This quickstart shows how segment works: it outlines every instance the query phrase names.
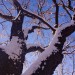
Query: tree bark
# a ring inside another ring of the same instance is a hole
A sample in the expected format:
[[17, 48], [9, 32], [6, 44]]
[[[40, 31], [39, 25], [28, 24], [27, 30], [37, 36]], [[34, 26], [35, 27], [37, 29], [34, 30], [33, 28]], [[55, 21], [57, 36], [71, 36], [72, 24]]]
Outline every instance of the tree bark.
[[[65, 40], [66, 42], [66, 37], [67, 37], [72, 34], [75, 30], [75, 22], [71, 23], [69, 23], [68, 26], [64, 27], [63, 26], [59, 27], [56, 31], [55, 36], [56, 37], [58, 41], [55, 41], [54, 44], [52, 44], [54, 48], [55, 46], [56, 50], [52, 50], [52, 54], [45, 58], [47, 59], [40, 61], [42, 63], [37, 67], [36, 64], [37, 65], [38, 64], [37, 61], [39, 61], [39, 58], [41, 58], [40, 56], [38, 59], [35, 63], [35, 67], [36, 65], [36, 68], [38, 68], [33, 71], [30, 72], [32, 73], [28, 73], [27, 74], [28, 70], [32, 69], [33, 66], [29, 67], [31, 68], [27, 70], [24, 75], [52, 75], [56, 67], [61, 63], [63, 58], [62, 50]], [[55, 40], [55, 39], [56, 38], [52, 39]], [[46, 51], [46, 50], [45, 49], [45, 51]], [[44, 63], [45, 63], [45, 64], [44, 65]], [[33, 63], [33, 65], [34, 65], [34, 64]]]

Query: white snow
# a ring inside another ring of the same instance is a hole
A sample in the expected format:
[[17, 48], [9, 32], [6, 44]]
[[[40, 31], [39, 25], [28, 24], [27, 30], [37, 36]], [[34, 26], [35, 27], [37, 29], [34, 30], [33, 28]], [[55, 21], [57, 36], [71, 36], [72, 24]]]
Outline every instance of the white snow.
[[38, 46], [42, 48], [43, 49], [45, 48], [40, 44], [27, 44], [27, 49], [29, 49], [31, 47], [38, 47]]
[[26, 54], [25, 57], [25, 61], [23, 65], [22, 75], [30, 66], [31, 65], [36, 61], [40, 53], [41, 52], [35, 51], [37, 52], [31, 52]]
[[[16, 59], [17, 58], [18, 60], [18, 57], [21, 53], [22, 51], [20, 47], [21, 47], [21, 41], [23, 40], [17, 39], [19, 38], [14, 36], [10, 42], [6, 45], [2, 46], [1, 44], [0, 48], [2, 48], [4, 52], [8, 54], [9, 56], [9, 60], [11, 58], [12, 59]], [[18, 43], [18, 41], [19, 41], [19, 42]]]
[[58, 74], [59, 75], [63, 75], [63, 74], [62, 70], [63, 72], [62, 68], [62, 64], [63, 63], [59, 64], [57, 68], [56, 69], [56, 70]]
[[75, 72], [72, 74], [75, 75]]
[[[30, 75], [34, 72], [35, 72], [38, 67], [40, 67], [41, 62], [44, 60], [46, 60], [46, 58], [50, 56], [52, 53], [54, 49], [56, 53], [56, 51], [58, 51], [56, 47], [53, 45], [58, 42], [58, 36], [61, 36], [58, 32], [57, 30], [56, 34], [55, 34], [53, 39], [49, 46], [46, 48], [44, 52], [40, 54], [40, 55], [36, 61], [36, 62], [31, 65], [31, 67], [22, 75]], [[46, 64], [46, 63], [45, 62], [45, 64]]]
[[59, 27], [58, 29], [62, 30], [66, 28], [67, 27], [68, 27], [72, 25], [73, 26], [75, 21], [73, 20], [70, 21], [72, 22], [62, 25], [64, 26]]
[[32, 27], [30, 28], [25, 28], [23, 29], [24, 37], [27, 37], [28, 33], [28, 31], [32, 29]]
[[39, 68], [41, 63], [43, 62], [41, 61], [47, 60], [45, 59], [51, 55], [53, 51], [57, 52], [59, 50], [53, 45], [56, 43], [61, 43], [58, 41], [58, 37], [61, 37], [61, 30], [62, 30], [69, 26], [74, 25], [74, 21], [72, 19], [72, 21], [64, 26], [62, 26], [57, 29], [55, 34], [50, 44], [45, 50], [46, 51], [44, 51], [40, 54], [38, 58], [29, 68], [23, 75], [32, 75], [30, 74], [35, 73], [35, 71]]

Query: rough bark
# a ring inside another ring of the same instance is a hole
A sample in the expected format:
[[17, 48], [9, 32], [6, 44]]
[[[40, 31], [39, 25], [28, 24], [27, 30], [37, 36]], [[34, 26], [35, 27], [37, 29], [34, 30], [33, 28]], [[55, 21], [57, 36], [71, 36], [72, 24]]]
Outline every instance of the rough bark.
[[24, 34], [22, 30], [22, 25], [24, 17], [24, 16], [20, 7], [18, 9], [18, 5], [14, 4], [17, 3], [15, 1], [17, 0], [13, 0], [13, 3], [17, 9], [18, 14], [20, 10], [21, 10], [21, 11], [17, 18], [15, 19], [10, 16], [4, 15], [1, 14], [0, 16], [3, 18], [12, 22], [11, 33], [10, 40], [14, 39], [12, 38], [14, 37], [18, 37], [19, 40], [16, 42], [18, 43], [22, 46], [20, 47], [22, 51], [20, 55], [19, 54], [18, 58], [14, 59], [8, 57], [10, 56], [5, 52], [2, 51], [2, 49], [0, 49], [0, 62], [1, 60], [0, 65], [0, 75], [21, 75], [22, 74], [24, 59], [25, 61], [25, 55], [26, 49], [27, 51], [26, 44], [24, 42]]
[[[58, 42], [56, 42], [54, 43], [54, 47], [56, 47], [56, 49], [58, 49], [58, 51], [57, 52], [55, 52], [56, 50], [53, 50], [52, 54], [46, 58], [46, 60], [41, 61], [41, 63], [38, 68], [33, 73], [31, 72], [31, 75], [52, 75], [55, 69], [62, 62], [62, 59], [63, 59], [62, 49], [65, 41], [66, 41], [66, 37], [67, 37], [72, 34], [75, 31], [75, 22], [71, 25], [64, 28], [62, 26], [58, 28], [57, 30], [59, 30], [60, 32], [59, 32], [59, 36], [57, 38], [58, 39]], [[75, 20], [73, 16], [73, 20]], [[24, 75], [27, 74], [26, 72]], [[55, 34], [57, 34], [55, 33]], [[60, 34], [62, 34], [60, 35]], [[42, 69], [42, 68], [44, 68]], [[62, 29], [61, 28], [62, 28]], [[61, 30], [60, 29], [61, 29]], [[57, 31], [56, 31], [57, 32]], [[36, 64], [36, 63], [35, 63]], [[31, 68], [31, 67], [30, 67]], [[28, 75], [29, 75], [29, 74]]]
[[[28, 16], [34, 18], [36, 18], [40, 20], [55, 32], [55, 29], [50, 26], [45, 20], [37, 15], [30, 12], [26, 10], [23, 10], [17, 0], [13, 0], [14, 5], [17, 9], [18, 14], [20, 10], [21, 11], [18, 17], [14, 20], [11, 20], [15, 17], [0, 14], [0, 18], [1, 17], [12, 22], [11, 34], [10, 39], [11, 41], [13, 38], [13, 36], [18, 37], [18, 39], [21, 41], [16, 41], [20, 44], [21, 44], [22, 53], [20, 54], [18, 58], [20, 59], [16, 60], [18, 59], [12, 60], [14, 59], [9, 59], [9, 55], [7, 54], [0, 48], [0, 60], [2, 60], [0, 63], [0, 75], [13, 75], [11, 74], [16, 75], [21, 75], [23, 67], [23, 63], [25, 58], [25, 55], [27, 51], [25, 50], [27, 50], [26, 45], [24, 42], [25, 41], [23, 40], [27, 38], [24, 38], [24, 35], [22, 29], [22, 25], [24, 17], [24, 16]], [[62, 50], [65, 40], [66, 42], [66, 37], [73, 33], [75, 30], [75, 25], [74, 25], [67, 27], [59, 32], [61, 33], [61, 37], [58, 37], [58, 42], [57, 41], [54, 45], [58, 50], [59, 51], [55, 52], [54, 53], [55, 49], [49, 57], [48, 56], [46, 60], [42, 61], [41, 65], [40, 63], [40, 68], [39, 68], [31, 75], [52, 75], [56, 67], [61, 63], [63, 58]], [[42, 71], [42, 66], [44, 66], [44, 68]], [[75, 20], [75, 17], [72, 19]], [[59, 41], [61, 43], [58, 43]], [[46, 64], [46, 65], [44, 64], [45, 62]]]
[[[60, 37], [58, 37], [58, 39], [60, 43], [61, 44], [55, 43], [55, 45], [59, 51], [55, 53], [56, 52], [51, 53], [53, 54], [49, 56], [51, 57], [48, 57], [44, 62], [43, 60], [40, 66], [41, 67], [37, 69], [35, 73], [31, 74], [34, 75], [52, 75], [56, 67], [61, 63], [63, 58], [62, 50], [65, 40], [66, 42], [66, 37], [73, 33], [75, 30], [75, 24], [74, 26], [70, 26], [62, 30], [61, 33], [62, 36]], [[44, 69], [42, 71], [42, 66], [44, 66]], [[46, 65], [43, 64], [46, 63]]]
[[[22, 14], [22, 12], [17, 19], [12, 21], [11, 33], [10, 40], [14, 39], [12, 38], [14, 37], [18, 37], [19, 40], [17, 41], [20, 45], [21, 43], [21, 48], [22, 52], [18, 57], [18, 59], [13, 59], [8, 57], [10, 56], [6, 53], [1, 50], [3, 49], [0, 49], [0, 61], [1, 59], [0, 66], [0, 75], [21, 75], [23, 67], [23, 64], [25, 59], [25, 55], [26, 49], [27, 51], [26, 44], [24, 42], [24, 35], [22, 29], [22, 25], [24, 17]], [[10, 42], [10, 44], [11, 44], [11, 43]]]

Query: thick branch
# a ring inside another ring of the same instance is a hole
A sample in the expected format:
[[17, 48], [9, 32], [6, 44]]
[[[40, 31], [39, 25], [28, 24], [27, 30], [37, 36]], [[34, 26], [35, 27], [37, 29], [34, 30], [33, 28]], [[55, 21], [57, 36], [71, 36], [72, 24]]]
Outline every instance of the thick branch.
[[24, 39], [24, 35], [22, 30], [22, 26], [24, 18], [24, 17], [21, 5], [20, 4], [17, 0], [13, 0], [13, 3], [15, 7], [17, 10], [18, 16], [17, 14], [16, 18], [14, 18], [12, 23], [11, 32], [10, 41], [12, 38], [12, 36], [17, 36], [21, 39]]
[[53, 39], [49, 47], [45, 49], [46, 50], [42, 52], [42, 53], [36, 61], [37, 62], [33, 63], [31, 67], [29, 67], [31, 68], [27, 70], [24, 75], [52, 75], [56, 67], [61, 63], [63, 58], [62, 50], [65, 40], [66, 42], [66, 37], [67, 37], [72, 34], [75, 30], [75, 19], [73, 19], [70, 24], [69, 22], [66, 26], [62, 26], [57, 29]]
[[12, 16], [4, 15], [1, 13], [0, 12], [0, 17], [6, 20], [11, 21], [13, 21], [11, 20], [15, 18]]
[[49, 25], [51, 24], [49, 24], [45, 21], [46, 20], [36, 14], [33, 13], [25, 9], [23, 10], [20, 4], [17, 0], [13, 0], [14, 5], [17, 9], [18, 13], [20, 9], [22, 11], [22, 15], [23, 13], [24, 15], [32, 18], [36, 18], [40, 20], [45, 24], [54, 32], [55, 32], [55, 29], [51, 26]]
[[17, 0], [13, 0], [13, 3], [18, 12], [21, 10], [22, 10], [22, 8], [20, 4]]
[[39, 46], [30, 46], [32, 47], [28, 48], [26, 53], [32, 52], [35, 51], [43, 52], [45, 50]]
[[68, 10], [67, 10], [65, 5], [63, 1], [61, 0], [61, 1], [63, 5], [64, 10], [65, 10], [71, 19], [72, 19], [71, 15]]
[[14, 7], [17, 9], [17, 13], [20, 15], [15, 19], [18, 19], [23, 20], [24, 16], [23, 14], [23, 10], [20, 4], [17, 0], [13, 0]]
[[27, 32], [30, 33], [34, 32], [35, 29], [43, 29], [48, 30], [50, 28], [46, 28], [38, 26], [33, 26], [32, 29], [31, 29]]
[[46, 22], [48, 21], [44, 21], [46, 20], [36, 14], [33, 13], [27, 10], [23, 10], [25, 16], [28, 16], [32, 18], [36, 18], [43, 22], [45, 24], [54, 32], [55, 32], [55, 29], [54, 28], [50, 26], [51, 25]]
[[56, 1], [57, 0], [53, 0], [54, 3], [56, 8], [55, 17], [55, 25], [56, 23], [55, 28], [58, 28], [58, 19], [59, 11], [59, 7]]

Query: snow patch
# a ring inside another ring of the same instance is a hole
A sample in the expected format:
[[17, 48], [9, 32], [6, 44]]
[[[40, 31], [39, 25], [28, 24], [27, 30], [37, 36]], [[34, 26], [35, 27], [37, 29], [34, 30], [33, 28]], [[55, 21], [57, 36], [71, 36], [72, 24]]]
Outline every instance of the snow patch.
[[75, 25], [73, 19], [72, 21], [64, 26], [64, 25], [60, 27], [57, 29], [55, 34], [50, 44], [49, 45], [45, 50], [46, 51], [44, 51], [40, 54], [38, 58], [30, 67], [23, 75], [30, 75], [34, 73], [35, 73], [35, 72], [40, 66], [42, 62], [43, 61], [47, 59], [47, 57], [49, 57], [52, 53], [53, 52], [55, 51], [56, 53], [58, 51], [57, 47], [54, 46], [55, 44], [60, 43], [58, 39], [58, 37], [63, 37], [61, 35], [61, 31], [67, 27], [72, 26], [70, 25]]
[[38, 47], [39, 46], [43, 49], [45, 48], [40, 44], [27, 44], [27, 49], [31, 48], [29, 47], [35, 47], [33, 46]]
[[[41, 53], [36, 61], [36, 62], [33, 63], [30, 67], [23, 75], [30, 75], [35, 72], [38, 67], [40, 68], [40, 63], [41, 65], [42, 61], [46, 60], [46, 58], [50, 56], [52, 54], [53, 50], [59, 51], [58, 50], [54, 45], [55, 43], [59, 43], [58, 38], [58, 36], [62, 36], [61, 35], [58, 31], [57, 29], [55, 36], [54, 34], [54, 37], [52, 41], [49, 46], [45, 49], [45, 51]], [[41, 68], [44, 69], [44, 67]], [[46, 64], [46, 63], [45, 62], [45, 64]]]
[[28, 31], [32, 29], [32, 27], [30, 28], [25, 28], [23, 29], [24, 37], [27, 37], [28, 33]]
[[21, 39], [17, 39], [19, 38], [14, 36], [10, 42], [8, 44], [4, 46], [0, 46], [0, 48], [2, 48], [5, 53], [9, 55], [9, 60], [10, 58], [13, 59], [19, 59], [19, 56], [22, 52], [21, 48], [22, 44], [21, 45], [22, 40]]

